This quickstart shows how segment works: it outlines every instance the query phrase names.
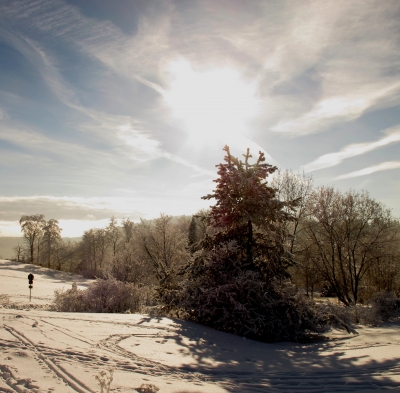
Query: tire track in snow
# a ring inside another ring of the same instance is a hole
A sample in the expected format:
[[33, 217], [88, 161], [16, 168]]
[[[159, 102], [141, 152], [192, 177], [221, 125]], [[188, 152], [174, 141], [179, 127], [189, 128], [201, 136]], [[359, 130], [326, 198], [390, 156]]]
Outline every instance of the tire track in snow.
[[16, 380], [15, 376], [12, 371], [10, 367], [5, 365], [0, 365], [0, 391], [6, 393], [19, 393], [18, 391], [14, 389], [15, 385], [14, 381]]
[[[123, 335], [112, 335], [103, 340], [99, 343], [80, 336], [79, 334], [72, 332], [67, 328], [62, 327], [47, 321], [40, 319], [41, 324], [44, 322], [61, 333], [73, 339], [78, 340], [99, 349], [109, 355], [104, 356], [91, 351], [85, 353], [75, 349], [71, 350], [58, 350], [42, 344], [37, 344], [34, 348], [46, 359], [68, 376], [74, 378], [59, 362], [68, 362], [66, 363], [76, 362], [82, 364], [83, 362], [92, 368], [108, 366], [127, 372], [135, 372], [139, 374], [152, 375], [178, 380], [186, 380], [189, 382], [204, 382], [207, 378], [195, 370], [186, 370], [183, 372], [178, 369], [161, 364], [136, 355], [118, 346], [118, 342], [128, 337], [136, 336], [135, 334]], [[26, 341], [30, 341], [21, 333], [19, 334], [23, 337], [18, 340], [22, 345], [27, 346]], [[0, 340], [0, 345], [9, 344], [13, 342], [2, 343], [4, 340]], [[140, 328], [146, 329], [144, 326]], [[31, 346], [35, 345], [31, 342]]]
[[[90, 341], [86, 338], [82, 338], [79, 334], [71, 332], [70, 329], [62, 327], [42, 319], [41, 322], [45, 322], [61, 333], [78, 340], [91, 345], [117, 357], [120, 359], [110, 357], [116, 368], [126, 371], [134, 371], [141, 374], [150, 374], [165, 377], [198, 382], [201, 374], [196, 372], [181, 372], [179, 368], [173, 368], [137, 355], [118, 346], [119, 342], [127, 338], [138, 336], [140, 334], [111, 335], [99, 342]], [[91, 355], [78, 353], [77, 351], [67, 351], [69, 358], [93, 362], [96, 364], [101, 360], [101, 365], [108, 364], [110, 359], [105, 360], [105, 357], [100, 355]], [[134, 326], [145, 330], [145, 326]], [[61, 353], [56, 356], [64, 356]]]
[[84, 337], [76, 333], [73, 333], [70, 329], [64, 328], [50, 322], [49, 322], [42, 318], [41, 320], [40, 318], [41, 323], [43, 323], [47, 324], [51, 326], [56, 330], [71, 338], [72, 338], [93, 346], [97, 343]]
[[3, 325], [6, 330], [31, 351], [35, 353], [39, 359], [41, 359], [48, 367], [52, 371], [67, 384], [78, 393], [95, 393], [84, 384], [69, 373], [68, 374], [65, 370], [61, 370], [49, 357], [42, 353], [42, 351], [32, 342], [22, 333], [11, 327], [6, 325]]

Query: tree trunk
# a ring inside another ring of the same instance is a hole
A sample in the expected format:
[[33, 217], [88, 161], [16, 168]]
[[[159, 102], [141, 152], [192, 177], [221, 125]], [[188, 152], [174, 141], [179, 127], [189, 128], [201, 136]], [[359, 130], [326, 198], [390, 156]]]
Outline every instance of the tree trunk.
[[33, 241], [30, 245], [31, 262], [32, 265], [34, 262], [33, 256], [34, 254], [34, 243]]
[[253, 262], [252, 252], [253, 240], [252, 221], [250, 220], [248, 220], [248, 233], [247, 252], [247, 262], [250, 264], [254, 263]]

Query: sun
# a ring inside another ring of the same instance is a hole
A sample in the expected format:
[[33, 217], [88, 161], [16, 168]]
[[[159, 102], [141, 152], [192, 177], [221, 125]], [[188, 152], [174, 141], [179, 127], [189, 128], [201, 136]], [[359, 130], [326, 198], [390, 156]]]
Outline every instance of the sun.
[[169, 69], [171, 77], [170, 88], [164, 93], [164, 98], [174, 118], [182, 122], [184, 130], [189, 133], [189, 141], [198, 144], [221, 142], [225, 144], [242, 137], [248, 132], [249, 121], [255, 118], [259, 111], [260, 103], [256, 95], [256, 84], [246, 82], [237, 70], [230, 68], [215, 68], [200, 72], [194, 71], [188, 61], [181, 59], [170, 64]]

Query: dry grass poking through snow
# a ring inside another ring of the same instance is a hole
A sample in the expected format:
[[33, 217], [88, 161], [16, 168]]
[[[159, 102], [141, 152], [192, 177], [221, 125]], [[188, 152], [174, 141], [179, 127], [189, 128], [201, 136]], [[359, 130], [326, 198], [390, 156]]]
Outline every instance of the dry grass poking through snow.
[[0, 294], [0, 305], [3, 305], [8, 306], [10, 304], [10, 300], [8, 295], [4, 294]]
[[156, 385], [152, 384], [143, 384], [137, 389], [136, 390], [140, 393], [155, 393], [159, 391], [160, 390]]
[[100, 388], [100, 393], [109, 393], [110, 391], [111, 384], [113, 380], [114, 369], [111, 368], [106, 371], [103, 370], [99, 372], [99, 374], [95, 376], [95, 377], [99, 384]]

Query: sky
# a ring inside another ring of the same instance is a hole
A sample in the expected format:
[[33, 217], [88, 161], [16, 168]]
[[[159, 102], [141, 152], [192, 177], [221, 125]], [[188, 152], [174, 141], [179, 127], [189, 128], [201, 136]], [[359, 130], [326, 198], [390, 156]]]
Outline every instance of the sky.
[[229, 145], [233, 154], [241, 156], [248, 147], [255, 158], [260, 150], [265, 153], [267, 161], [282, 170], [302, 171], [313, 177], [315, 185], [332, 186], [340, 190], [366, 190], [400, 217], [400, 4], [397, 0], [373, 1], [241, 0], [1, 0], [0, 5], [0, 230], [2, 236], [20, 236], [19, 220], [22, 215], [41, 214], [59, 220], [63, 236], [81, 236], [85, 229], [105, 226], [112, 216], [134, 220], [153, 218], [160, 214], [191, 215], [214, 202], [200, 199], [214, 189], [217, 163], [223, 162], [223, 146]]

